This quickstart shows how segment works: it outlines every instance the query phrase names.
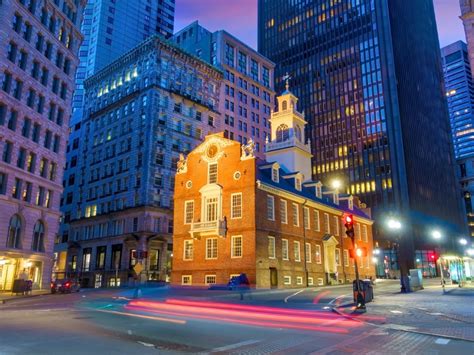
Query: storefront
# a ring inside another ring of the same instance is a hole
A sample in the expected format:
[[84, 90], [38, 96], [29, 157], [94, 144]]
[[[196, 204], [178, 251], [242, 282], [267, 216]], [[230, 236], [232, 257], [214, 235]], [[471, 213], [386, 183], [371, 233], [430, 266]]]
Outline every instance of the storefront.
[[33, 289], [37, 289], [41, 288], [43, 276], [43, 271], [44, 263], [41, 261], [33, 260], [21, 257], [17, 258], [5, 256], [0, 256], [0, 292], [5, 291], [10, 291], [12, 290], [14, 279], [20, 279], [31, 280], [33, 284]]

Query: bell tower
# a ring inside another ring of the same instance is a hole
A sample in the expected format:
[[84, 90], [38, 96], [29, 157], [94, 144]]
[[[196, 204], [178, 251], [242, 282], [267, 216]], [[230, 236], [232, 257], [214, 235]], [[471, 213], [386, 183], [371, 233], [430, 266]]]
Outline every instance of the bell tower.
[[277, 162], [291, 172], [299, 172], [303, 174], [305, 181], [311, 180], [312, 176], [311, 171], [311, 158], [312, 158], [310, 145], [305, 136], [305, 129], [306, 122], [303, 114], [297, 111], [297, 104], [298, 98], [289, 91], [289, 78], [288, 73], [285, 77], [286, 81], [286, 89], [281, 95], [277, 97], [278, 105], [278, 111], [271, 113], [270, 124], [271, 122], [271, 141], [266, 143], [266, 160], [270, 162], [276, 161]]

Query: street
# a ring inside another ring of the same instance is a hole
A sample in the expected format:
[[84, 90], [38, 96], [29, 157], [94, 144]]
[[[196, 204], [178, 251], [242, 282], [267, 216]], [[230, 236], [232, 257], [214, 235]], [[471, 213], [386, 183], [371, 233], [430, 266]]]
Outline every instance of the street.
[[[412, 314], [414, 324], [422, 321], [434, 328], [441, 319], [444, 328], [450, 327], [450, 320], [457, 324], [456, 335], [446, 333], [446, 337], [428, 335], [401, 321], [405, 312], [401, 302], [409, 301], [413, 308], [417, 304], [397, 293], [398, 283], [389, 281], [375, 286], [375, 303], [369, 304], [366, 314], [354, 315], [343, 306], [338, 313], [330, 308], [348, 303], [352, 290], [347, 286], [284, 290], [258, 290], [246, 295], [242, 302], [238, 293], [225, 290], [207, 290], [191, 288], [144, 288], [139, 299], [133, 299], [134, 289], [83, 290], [79, 293], [48, 295], [15, 300], [0, 306], [0, 354], [72, 354], [95, 353], [107, 354], [190, 353], [244, 353], [251, 354], [274, 353], [307, 353], [330, 354], [359, 352], [373, 354], [474, 354], [474, 318], [441, 318], [441, 313], [431, 315], [426, 311], [424, 317]], [[439, 289], [428, 289], [406, 296], [417, 298], [427, 307]], [[470, 294], [453, 296], [460, 300], [464, 297], [472, 297], [472, 288]], [[386, 302], [397, 299], [398, 309]], [[462, 334], [463, 324], [467, 330]]]

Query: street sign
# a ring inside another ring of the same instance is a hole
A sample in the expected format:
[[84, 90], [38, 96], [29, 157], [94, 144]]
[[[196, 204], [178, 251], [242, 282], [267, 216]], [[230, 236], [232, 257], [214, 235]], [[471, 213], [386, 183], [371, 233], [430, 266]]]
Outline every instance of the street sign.
[[141, 263], [137, 263], [133, 268], [133, 269], [137, 275], [141, 273], [143, 270], [143, 265]]

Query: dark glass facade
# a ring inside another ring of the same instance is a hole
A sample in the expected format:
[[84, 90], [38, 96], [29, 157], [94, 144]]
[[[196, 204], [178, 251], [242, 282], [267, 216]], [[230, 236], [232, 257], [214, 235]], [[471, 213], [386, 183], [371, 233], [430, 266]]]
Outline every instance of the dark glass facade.
[[434, 227], [442, 230], [447, 239], [464, 234], [465, 228], [454, 172], [454, 163], [449, 123], [444, 91], [438, 38], [432, 1], [345, 0], [339, 1], [259, 0], [259, 51], [276, 63], [275, 78], [277, 92], [284, 89], [283, 75], [288, 72], [292, 76], [291, 89], [299, 99], [300, 109], [305, 111], [313, 154], [313, 176], [326, 183], [337, 177], [343, 180], [348, 192], [357, 195], [372, 208], [376, 222], [375, 235], [378, 240], [395, 239], [385, 228], [385, 222], [391, 214], [402, 220], [403, 224], [401, 248], [414, 261], [414, 248], [431, 244], [431, 232]]

